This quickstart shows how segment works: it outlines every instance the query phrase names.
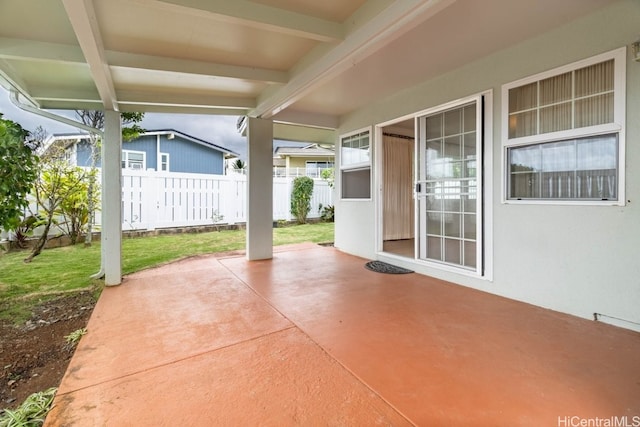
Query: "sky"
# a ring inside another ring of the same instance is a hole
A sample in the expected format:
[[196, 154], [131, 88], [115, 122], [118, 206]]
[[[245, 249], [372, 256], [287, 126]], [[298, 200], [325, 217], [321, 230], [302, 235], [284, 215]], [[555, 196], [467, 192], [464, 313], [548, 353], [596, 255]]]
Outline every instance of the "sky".
[[[146, 130], [172, 129], [213, 143], [238, 153], [242, 159], [246, 159], [246, 138], [240, 135], [236, 128], [237, 116], [190, 115], [180, 114], [146, 113], [144, 119], [140, 125]], [[9, 98], [9, 94], [4, 88], [0, 87], [0, 111], [4, 119], [8, 119], [18, 123], [26, 130], [33, 131], [39, 126], [43, 127], [48, 134], [78, 132], [76, 128], [21, 110], [14, 106]], [[64, 115], [75, 119], [74, 111], [65, 111]]]

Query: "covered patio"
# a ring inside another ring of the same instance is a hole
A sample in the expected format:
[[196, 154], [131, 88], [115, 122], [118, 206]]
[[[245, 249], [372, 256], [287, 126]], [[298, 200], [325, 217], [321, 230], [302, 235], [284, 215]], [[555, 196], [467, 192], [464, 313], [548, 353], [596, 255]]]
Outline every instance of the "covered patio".
[[364, 268], [365, 260], [328, 247], [307, 244], [275, 248], [272, 260], [250, 261], [241, 256], [192, 258], [128, 276], [118, 288], [105, 288], [61, 385], [46, 425], [473, 425], [566, 426], [584, 419], [619, 419], [632, 424], [640, 413], [640, 334], [631, 331], [559, 313], [455, 285], [419, 274], [391, 275], [370, 272]]

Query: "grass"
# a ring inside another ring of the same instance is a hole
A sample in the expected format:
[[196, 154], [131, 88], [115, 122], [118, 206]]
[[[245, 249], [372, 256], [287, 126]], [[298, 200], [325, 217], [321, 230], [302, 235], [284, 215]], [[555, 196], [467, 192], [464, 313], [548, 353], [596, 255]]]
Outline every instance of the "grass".
[[[23, 263], [23, 259], [29, 254], [25, 251], [13, 252], [0, 256], [0, 317], [19, 322], [26, 319], [31, 307], [45, 299], [65, 293], [79, 290], [100, 288], [101, 281], [90, 279], [90, 275], [96, 273], [100, 266], [100, 244], [97, 243], [88, 248], [80, 245], [45, 250], [29, 264]], [[123, 274], [129, 274], [147, 268], [194, 255], [245, 249], [246, 232], [242, 230], [224, 230], [217, 232], [153, 236], [139, 238], [123, 239]], [[274, 229], [274, 246], [308, 241], [318, 243], [333, 241], [334, 223], [319, 223], [292, 226]]]

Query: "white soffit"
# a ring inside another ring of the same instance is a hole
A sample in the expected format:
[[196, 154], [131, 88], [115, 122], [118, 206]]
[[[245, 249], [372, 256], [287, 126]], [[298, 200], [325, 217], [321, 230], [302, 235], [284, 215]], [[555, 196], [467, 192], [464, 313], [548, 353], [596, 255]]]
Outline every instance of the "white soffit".
[[0, 78], [2, 85], [16, 87], [26, 98], [44, 108], [103, 108], [129, 111], [250, 115], [282, 122], [314, 126], [320, 134], [338, 126], [340, 116], [488, 54], [544, 32], [614, 1], [606, 0], [350, 0], [138, 0], [3, 0], [0, 5]]

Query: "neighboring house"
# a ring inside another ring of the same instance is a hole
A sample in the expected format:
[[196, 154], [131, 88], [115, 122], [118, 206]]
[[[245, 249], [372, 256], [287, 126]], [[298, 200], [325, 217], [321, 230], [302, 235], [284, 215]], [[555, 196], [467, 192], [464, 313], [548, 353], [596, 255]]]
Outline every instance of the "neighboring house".
[[[150, 170], [174, 172], [225, 175], [225, 160], [237, 157], [237, 153], [212, 143], [172, 129], [167, 130], [151, 130], [142, 134], [136, 139], [123, 143], [122, 156], [121, 160], [123, 168], [137, 170]], [[60, 134], [54, 136], [44, 144], [48, 147], [55, 145], [63, 145], [71, 162], [79, 166], [91, 166], [91, 151], [87, 134]], [[101, 167], [101, 162], [98, 157], [94, 166]]]
[[274, 151], [274, 176], [307, 176], [316, 178], [320, 177], [321, 171], [327, 169], [333, 168], [335, 155], [334, 150], [322, 147], [317, 144], [308, 144], [299, 147], [285, 146], [276, 147]]

